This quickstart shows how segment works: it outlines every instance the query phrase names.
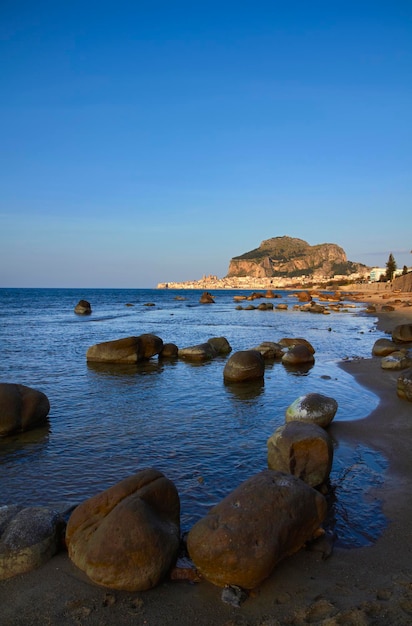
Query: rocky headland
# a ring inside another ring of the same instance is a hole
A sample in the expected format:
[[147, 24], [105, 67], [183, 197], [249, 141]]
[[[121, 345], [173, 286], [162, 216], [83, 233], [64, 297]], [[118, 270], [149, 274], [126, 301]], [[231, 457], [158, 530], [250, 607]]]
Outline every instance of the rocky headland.
[[158, 288], [231, 289], [284, 288], [310, 284], [323, 285], [329, 281], [342, 282], [366, 280], [370, 272], [370, 268], [362, 264], [349, 261], [343, 248], [334, 243], [325, 243], [312, 246], [304, 240], [287, 236], [282, 236], [264, 240], [257, 248], [235, 257], [230, 260], [227, 275], [221, 279], [214, 275], [204, 276], [202, 279], [182, 282], [164, 282], [158, 284]]

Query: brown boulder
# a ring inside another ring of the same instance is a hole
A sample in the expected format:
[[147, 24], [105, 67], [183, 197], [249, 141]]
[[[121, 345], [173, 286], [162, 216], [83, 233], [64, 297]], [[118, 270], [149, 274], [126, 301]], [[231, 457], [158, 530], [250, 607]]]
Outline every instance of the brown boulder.
[[412, 359], [407, 355], [405, 351], [401, 350], [397, 350], [386, 356], [381, 359], [381, 368], [388, 370], [400, 370], [405, 369], [411, 367], [412, 363]]
[[412, 342], [412, 323], [408, 324], [404, 324], [398, 325], [393, 329], [392, 334], [392, 340], [399, 343], [405, 343]]
[[398, 346], [392, 341], [386, 338], [382, 338], [375, 341], [372, 350], [372, 355], [382, 357], [387, 356], [398, 349]]
[[42, 392], [20, 384], [4, 383], [0, 383], [0, 437], [34, 428], [45, 423], [50, 409], [50, 404], [46, 395]]
[[90, 315], [92, 311], [91, 306], [89, 302], [85, 300], [80, 300], [74, 309], [74, 312], [79, 315]]
[[208, 342], [214, 349], [218, 355], [227, 355], [233, 350], [228, 341], [225, 337], [214, 337], [207, 340], [207, 344]]
[[268, 468], [289, 473], [299, 478], [312, 487], [316, 487], [326, 482], [329, 476], [333, 459], [333, 441], [322, 427], [312, 423], [306, 423], [294, 421], [279, 427], [267, 441], [268, 453]]
[[245, 382], [264, 378], [265, 366], [264, 360], [261, 354], [256, 350], [237, 351], [229, 358], [225, 366], [223, 374], [224, 380], [227, 383], [232, 383]]
[[111, 341], [103, 342], [92, 346], [87, 350], [86, 357], [87, 361], [94, 362], [127, 363], [132, 364], [149, 358], [160, 353], [163, 347], [163, 342], [161, 338], [149, 333], [138, 336], [134, 336]]
[[314, 534], [325, 517], [327, 506], [323, 496], [300, 480], [293, 476], [271, 470], [264, 470], [243, 483], [223, 500], [209, 511], [207, 515], [194, 525], [188, 535], [187, 545], [190, 556], [201, 574], [209, 581], [219, 586], [234, 585], [247, 589], [254, 588], [270, 575], [276, 564], [283, 558], [299, 550]]
[[173, 565], [179, 548], [180, 510], [179, 496], [173, 483], [160, 472], [154, 469], [145, 469], [86, 501], [76, 508], [69, 519], [66, 532], [66, 542], [71, 560], [95, 582], [101, 585], [121, 590], [132, 591], [149, 589], [157, 585]]
[[179, 358], [190, 361], [206, 361], [214, 358], [217, 356], [217, 352], [211, 343], [206, 342], [201, 344], [200, 344], [179, 349], [178, 354]]
[[306, 345], [302, 344], [298, 344], [289, 348], [287, 352], [283, 355], [282, 359], [282, 363], [287, 365], [296, 366], [308, 364], [313, 364], [315, 360], [312, 352]]
[[202, 304], [216, 303], [212, 295], [208, 292], [203, 292], [203, 293], [200, 298], [199, 302]]
[[298, 337], [296, 338], [291, 338], [288, 337], [280, 339], [278, 343], [282, 346], [288, 348], [294, 347], [296, 345], [305, 345], [314, 355], [315, 351], [315, 350], [311, 343], [307, 340], [303, 338]]
[[177, 358], [178, 356], [178, 348], [176, 344], [170, 343], [165, 343], [167, 344], [163, 344], [162, 350], [159, 354], [159, 358], [170, 359]]
[[262, 355], [265, 360], [272, 360], [279, 359], [283, 356], [284, 352], [282, 348], [279, 343], [267, 341], [262, 343], [254, 349]]
[[295, 294], [297, 298], [300, 302], [310, 302], [312, 301], [312, 297], [310, 293], [306, 291], [300, 291], [302, 292], [298, 292]]

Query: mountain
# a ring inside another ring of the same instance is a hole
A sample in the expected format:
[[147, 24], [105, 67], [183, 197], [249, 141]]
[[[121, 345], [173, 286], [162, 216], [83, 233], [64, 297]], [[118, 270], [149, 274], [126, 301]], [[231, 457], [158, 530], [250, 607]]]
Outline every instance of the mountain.
[[230, 262], [227, 277], [241, 277], [246, 276], [258, 278], [269, 277], [292, 277], [304, 275], [308, 276], [319, 275], [326, 277], [331, 277], [335, 275], [348, 275], [366, 269], [364, 265], [348, 261], [344, 250], [338, 245], [329, 243], [319, 244], [312, 246], [302, 239], [285, 236], [264, 240], [258, 248], [232, 258]]

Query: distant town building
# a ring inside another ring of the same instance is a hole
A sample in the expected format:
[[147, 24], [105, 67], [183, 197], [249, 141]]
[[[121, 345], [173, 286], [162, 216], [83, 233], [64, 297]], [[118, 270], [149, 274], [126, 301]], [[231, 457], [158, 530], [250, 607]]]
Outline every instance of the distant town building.
[[377, 282], [379, 281], [381, 277], [386, 275], [386, 268], [373, 267], [370, 273], [370, 281], [373, 282]]
[[[371, 270], [369, 278], [370, 282], [378, 282], [381, 278], [382, 276], [386, 278], [386, 268], [380, 268], [376, 267]], [[397, 277], [402, 275], [403, 273], [403, 268], [398, 268], [394, 273], [393, 277]], [[408, 272], [412, 271], [412, 268], [408, 268]]]

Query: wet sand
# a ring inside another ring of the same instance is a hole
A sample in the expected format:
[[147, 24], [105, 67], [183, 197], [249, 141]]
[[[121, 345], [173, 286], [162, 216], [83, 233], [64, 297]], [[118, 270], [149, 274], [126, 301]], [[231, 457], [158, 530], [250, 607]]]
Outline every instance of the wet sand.
[[[412, 624], [412, 498], [411, 494], [412, 456], [410, 449], [412, 438], [412, 404], [396, 396], [396, 383], [399, 373], [381, 369], [379, 357], [344, 362], [341, 367], [380, 398], [379, 406], [363, 419], [355, 422], [336, 422], [331, 425], [330, 433], [336, 441], [364, 444], [377, 450], [389, 460], [383, 482], [372, 495], [381, 501], [388, 524], [380, 538], [370, 547], [351, 549], [335, 548], [332, 555], [325, 560], [321, 551], [303, 550], [279, 564], [269, 579], [238, 608], [222, 603], [220, 589], [206, 582], [166, 581], [152, 591], [132, 593], [112, 591], [95, 585], [71, 563], [64, 551], [37, 570], [0, 582], [0, 623], [9, 625], [107, 625], [111, 624], [205, 626], [264, 626], [318, 624], [332, 626], [336, 624], [398, 626]], [[375, 302], [377, 306], [378, 328], [387, 332], [399, 323], [412, 323], [412, 308], [404, 305], [412, 300], [412, 294], [391, 295], [382, 300], [382, 294], [366, 293], [352, 296], [357, 300]], [[382, 312], [380, 308], [395, 299], [400, 299], [394, 311]]]

